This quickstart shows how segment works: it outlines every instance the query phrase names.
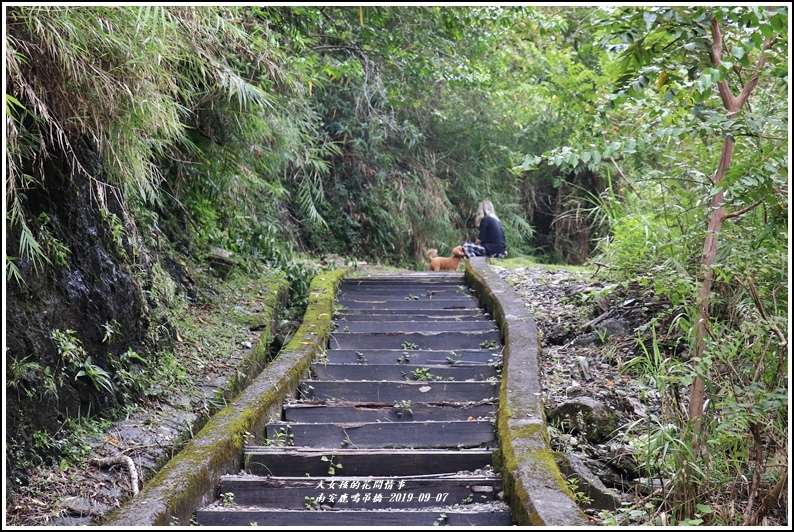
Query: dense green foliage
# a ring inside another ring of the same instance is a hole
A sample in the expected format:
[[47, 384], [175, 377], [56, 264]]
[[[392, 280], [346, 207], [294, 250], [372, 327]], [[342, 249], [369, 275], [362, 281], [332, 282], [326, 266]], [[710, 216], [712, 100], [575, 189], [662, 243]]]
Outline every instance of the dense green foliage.
[[[595, 223], [608, 229], [598, 246], [599, 259], [613, 267], [616, 278], [634, 279], [653, 287], [655, 295], [673, 303], [673, 311], [661, 332], [689, 357], [661, 348], [655, 336], [644, 340], [645, 358], [656, 361], [639, 374], [654, 383], [666, 404], [668, 415], [649, 430], [644, 452], [655, 453], [649, 473], [673, 479], [672, 517], [678, 523], [731, 522], [721, 507], [717, 512], [703, 501], [706, 492], [711, 503], [727, 496], [728, 491], [752, 478], [748, 491], [755, 497], [760, 484], [771, 486], [759, 510], [749, 506], [740, 523], [757, 524], [785, 483], [785, 475], [770, 474], [770, 454], [784, 452], [788, 428], [789, 373], [787, 328], [788, 274], [788, 39], [787, 8], [622, 8], [600, 13], [593, 22], [594, 33], [607, 51], [613, 87], [594, 121], [583, 128], [577, 142], [525, 160], [524, 169], [543, 161], [558, 168], [598, 171], [606, 158], [612, 161], [618, 173], [603, 190], [588, 190], [599, 198], [591, 212]], [[736, 456], [755, 456], [753, 465], [737, 467]]]
[[[6, 279], [22, 288], [39, 277], [67, 278], [75, 259], [69, 230], [36, 197], [59, 194], [46, 165], [67, 167], [74, 183], [87, 182], [85, 202], [103, 221], [116, 260], [142, 273], [151, 312], [168, 305], [153, 275], [164, 270], [151, 264], [176, 252], [203, 261], [216, 247], [233, 253], [244, 265], [284, 270], [300, 303], [320, 257], [335, 255], [415, 268], [431, 246], [444, 254], [465, 239], [475, 239], [474, 210], [481, 199], [491, 199], [505, 225], [510, 256], [534, 256], [550, 262], [582, 264], [594, 258], [618, 281], [639, 280], [673, 308], [652, 336], [640, 338], [646, 354], [658, 351], [657, 334], [674, 339], [675, 348], [659, 354], [655, 383], [670, 406], [653, 435], [661, 443], [674, 427], [680, 447], [648, 474], [673, 478], [680, 488], [669, 504], [678, 523], [702, 514], [690, 489], [693, 481], [702, 486], [697, 499], [715, 509], [748, 477], [764, 505], [781, 475], [771, 466], [787, 445], [788, 195], [788, 13], [785, 7], [651, 8], [303, 6], [229, 7], [7, 7]], [[90, 379], [95, 397], [111, 385], [105, 371], [113, 361], [126, 372], [138, 368], [132, 355], [101, 361], [86, 355], [73, 331], [44, 323], [53, 353], [69, 344], [75, 378]], [[700, 379], [710, 397], [704, 427], [693, 427], [679, 394]], [[26, 353], [11, 353], [10, 390], [31, 372], [44, 374], [50, 367]], [[727, 109], [725, 89], [739, 95], [748, 88], [742, 109]], [[714, 25], [722, 31], [721, 62], [714, 62]], [[719, 230], [709, 230], [715, 196], [720, 201]], [[709, 511], [713, 524], [736, 524], [736, 518]], [[57, 400], [58, 391], [42, 387], [38, 400]], [[717, 241], [712, 258], [703, 244]], [[725, 145], [733, 150], [726, 166]]]

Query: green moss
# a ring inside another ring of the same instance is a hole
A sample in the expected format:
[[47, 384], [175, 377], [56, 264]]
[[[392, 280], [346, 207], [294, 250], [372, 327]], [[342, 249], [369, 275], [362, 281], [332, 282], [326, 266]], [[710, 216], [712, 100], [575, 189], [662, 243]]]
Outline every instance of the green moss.
[[330, 335], [332, 324], [332, 320], [334, 297], [339, 284], [349, 269], [339, 269], [318, 274], [311, 282], [309, 298], [301, 326], [291, 340], [284, 348], [284, 350], [299, 350], [308, 343], [325, 345]]
[[519, 485], [513, 473], [520, 470], [531, 477], [536, 476], [536, 480], [546, 486], [551, 478], [561, 492], [572, 496], [565, 480], [558, 468], [548, 443], [548, 434], [543, 423], [532, 423], [519, 426], [511, 425], [506, 410], [500, 408], [498, 431], [500, 440], [499, 469], [502, 473], [505, 493], [513, 509], [514, 517], [518, 525], [542, 526], [546, 524], [534, 509], [527, 486]]
[[214, 496], [217, 475], [235, 471], [242, 465], [243, 451], [248, 435], [263, 432], [271, 412], [281, 408], [286, 397], [292, 394], [308, 371], [312, 359], [326, 344], [331, 330], [333, 303], [337, 286], [348, 270], [341, 269], [318, 274], [311, 283], [309, 300], [302, 324], [292, 339], [263, 371], [253, 384], [249, 386], [228, 406], [213, 416], [187, 446], [152, 479], [137, 496], [110, 518], [106, 523], [165, 526], [176, 520], [181, 524], [188, 524], [194, 510], [209, 496]]

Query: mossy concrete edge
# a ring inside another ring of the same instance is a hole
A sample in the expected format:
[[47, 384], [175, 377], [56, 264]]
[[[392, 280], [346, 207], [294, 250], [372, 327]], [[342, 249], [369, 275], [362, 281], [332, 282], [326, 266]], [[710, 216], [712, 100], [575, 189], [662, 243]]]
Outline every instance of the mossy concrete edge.
[[195, 509], [211, 503], [218, 497], [217, 489], [221, 475], [237, 473], [241, 469], [244, 446], [249, 435], [262, 436], [268, 419], [278, 419], [285, 399], [296, 394], [300, 383], [308, 372], [311, 362], [327, 343], [331, 329], [334, 300], [338, 285], [349, 269], [343, 268], [318, 274], [311, 282], [309, 299], [302, 323], [291, 340], [253, 382], [240, 393], [231, 404], [213, 416], [197, 435], [147, 483], [136, 496], [121, 507], [104, 522], [102, 526], [154, 526], [189, 525]]
[[541, 397], [540, 374], [540, 344], [534, 320], [514, 289], [488, 267], [488, 260], [482, 257], [473, 257], [467, 261], [465, 274], [467, 282], [477, 296], [481, 305], [490, 313], [499, 326], [504, 342], [504, 355], [497, 425], [499, 448], [496, 461], [503, 477], [506, 498], [510, 504], [516, 524], [524, 526], [548, 526], [571, 527], [589, 526], [589, 520], [578, 506], [555, 462], [549, 443]]

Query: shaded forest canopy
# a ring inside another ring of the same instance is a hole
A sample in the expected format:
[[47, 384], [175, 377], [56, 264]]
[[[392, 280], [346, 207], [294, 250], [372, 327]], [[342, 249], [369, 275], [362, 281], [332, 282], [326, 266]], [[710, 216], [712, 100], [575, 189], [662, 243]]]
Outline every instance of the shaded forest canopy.
[[[480, 200], [491, 199], [506, 230], [509, 253], [551, 263], [600, 265], [613, 282], [638, 281], [674, 306], [676, 318], [665, 332], [679, 338], [671, 352], [681, 357], [670, 386], [690, 393], [670, 416], [692, 455], [678, 465], [684, 479], [675, 499], [684, 516], [696, 515], [690, 483], [704, 473], [692, 469], [716, 433], [736, 435], [724, 447], [749, 446], [765, 456], [776, 456], [786, 447], [788, 390], [788, 7], [772, 6], [671, 7], [425, 6], [56, 7], [5, 5], [6, 145], [6, 412], [8, 457], [28, 457], [36, 435], [56, 433], [67, 418], [110, 411], [143, 395], [140, 374], [176, 339], [171, 316], [177, 302], [194, 297], [188, 261], [218, 265], [231, 253], [239, 267], [275, 269], [287, 277], [299, 307], [321, 258], [331, 255], [418, 269], [428, 247], [446, 256], [453, 247], [476, 236], [474, 212]], [[747, 474], [757, 485], [775, 473], [759, 459]], [[703, 422], [710, 406], [736, 423]]]

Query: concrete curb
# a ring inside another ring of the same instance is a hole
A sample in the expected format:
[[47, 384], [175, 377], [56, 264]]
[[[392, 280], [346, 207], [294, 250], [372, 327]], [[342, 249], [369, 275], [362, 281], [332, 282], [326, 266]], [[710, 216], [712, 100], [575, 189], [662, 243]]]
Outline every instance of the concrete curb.
[[188, 525], [196, 508], [209, 504], [217, 498], [216, 492], [221, 475], [238, 473], [242, 466], [243, 449], [249, 436], [263, 434], [265, 425], [270, 418], [279, 418], [284, 399], [294, 396], [312, 361], [326, 343], [329, 336], [336, 288], [348, 269], [341, 269], [317, 275], [312, 282], [308, 305], [303, 322], [292, 339], [254, 381], [228, 406], [213, 416], [197, 435], [146, 484], [137, 495], [116, 511], [104, 522], [102, 526], [155, 526]]
[[486, 258], [475, 257], [467, 260], [466, 271], [467, 282], [478, 296], [481, 305], [487, 309], [499, 325], [504, 341], [504, 358], [498, 418], [497, 419], [500, 448], [498, 460], [502, 470], [506, 495], [518, 525], [573, 527], [589, 526], [589, 520], [575, 502], [555, 462], [549, 443], [541, 397], [540, 374], [540, 345], [535, 322], [514, 289], [488, 267]]

